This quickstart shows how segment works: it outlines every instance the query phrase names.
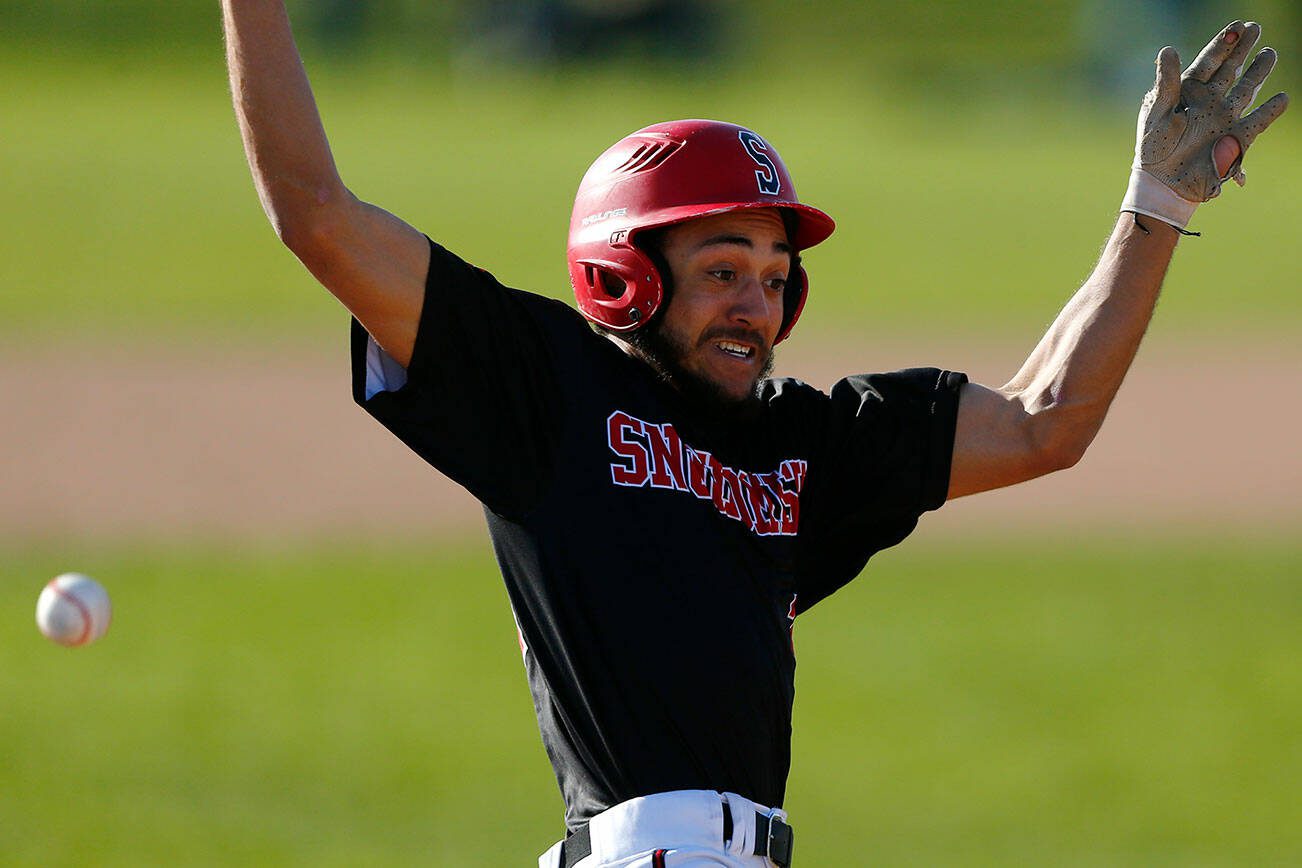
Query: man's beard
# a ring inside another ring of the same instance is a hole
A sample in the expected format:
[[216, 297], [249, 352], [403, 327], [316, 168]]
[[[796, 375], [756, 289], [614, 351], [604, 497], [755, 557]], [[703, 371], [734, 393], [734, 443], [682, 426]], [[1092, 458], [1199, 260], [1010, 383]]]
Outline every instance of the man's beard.
[[685, 367], [684, 360], [693, 348], [685, 341], [663, 330], [663, 321], [658, 321], [629, 335], [627, 339], [638, 354], [656, 370], [662, 380], [678, 391], [689, 405], [712, 427], [729, 427], [737, 423], [753, 420], [761, 408], [759, 383], [771, 374], [774, 366], [774, 353], [771, 347], [763, 349], [763, 341], [754, 333], [729, 334], [725, 331], [707, 334], [702, 343], [722, 338], [734, 337], [754, 344], [757, 352], [763, 354], [758, 377], [749, 392], [742, 398], [734, 397], [718, 384], [694, 373]]

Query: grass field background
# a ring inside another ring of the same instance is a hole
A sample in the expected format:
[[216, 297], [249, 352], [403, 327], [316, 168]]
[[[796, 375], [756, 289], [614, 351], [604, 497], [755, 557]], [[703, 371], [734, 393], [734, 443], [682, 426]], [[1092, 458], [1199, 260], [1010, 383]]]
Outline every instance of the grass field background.
[[[807, 257], [813, 289], [804, 327], [824, 330], [961, 328], [1023, 332], [1047, 322], [1089, 271], [1124, 190], [1133, 144], [1133, 108], [1092, 104], [1070, 89], [1058, 94], [1011, 84], [1001, 96], [974, 101], [932, 94], [927, 100], [901, 101], [854, 77], [830, 78], [811, 90], [798, 79], [755, 82], [722, 73], [707, 89], [686, 78], [665, 77], [652, 88], [633, 87], [615, 72], [530, 78], [501, 73], [450, 82], [407, 63], [316, 64], [310, 69], [343, 176], [357, 194], [387, 208], [512, 285], [569, 298], [563, 248], [573, 193], [590, 160], [614, 139], [655, 119], [680, 116], [725, 117], [752, 125], [779, 145], [805, 198], [837, 217], [840, 232]], [[233, 120], [219, 49], [189, 61], [73, 54], [50, 60], [12, 50], [0, 53], [0, 74], [25, 84], [0, 93], [0, 106], [14, 135], [0, 137], [0, 191], [13, 205], [0, 220], [8, 245], [1, 266], [0, 334], [19, 339], [100, 336], [110, 341], [241, 333], [254, 340], [313, 340], [338, 328], [339, 310], [276, 240], [258, 207]], [[1302, 176], [1291, 170], [1302, 156], [1302, 137], [1287, 115], [1250, 156], [1250, 189], [1232, 189], [1195, 218], [1205, 238], [1184, 240], [1159, 319], [1164, 329], [1236, 334], [1293, 329], [1302, 318], [1294, 235], [1302, 220]]]
[[[0, 851], [4, 865], [526, 865], [561, 832], [560, 802], [536, 732], [505, 595], [485, 545], [388, 550], [322, 546], [258, 552], [233, 549], [8, 551], [0, 591], [0, 646], [7, 650], [0, 676]], [[1143, 548], [1049, 540], [1027, 547], [938, 548], [927, 543], [880, 555], [860, 580], [802, 618], [795, 632], [799, 663], [793, 770], [788, 797], [804, 865], [1286, 865], [1302, 860], [1297, 781], [1302, 778], [1299, 549], [1296, 543], [1241, 545], [1169, 537]], [[41, 577], [89, 561], [113, 591], [118, 614], [107, 638], [95, 647], [66, 651], [40, 639], [29, 619]]]
[[[0, 866], [277, 865], [526, 865], [561, 832], [561, 802], [539, 741], [504, 592], [484, 542], [435, 538], [426, 545], [288, 538], [275, 552], [236, 541], [188, 545], [126, 539], [111, 547], [50, 532], [37, 542], [0, 530]], [[791, 809], [801, 865], [1285, 865], [1302, 863], [1302, 638], [1302, 546], [1295, 538], [1215, 539], [1154, 519], [1123, 540], [1060, 533], [957, 544], [921, 534], [801, 620]], [[865, 333], [1031, 340], [1086, 275], [1110, 227], [1129, 172], [1137, 99], [1092, 99], [1073, 72], [1067, 4], [810, 3], [793, 28], [787, 6], [766, 0], [763, 29], [729, 34], [725, 63], [682, 70], [605, 63], [540, 71], [456, 67], [447, 46], [390, 28], [388, 49], [345, 59], [307, 42], [308, 64], [343, 177], [357, 194], [391, 210], [510, 284], [566, 299], [565, 231], [574, 190], [589, 161], [611, 141], [654, 120], [705, 115], [748, 123], [779, 147], [805, 198], [839, 220], [838, 235], [806, 257], [813, 287], [801, 334], [826, 344]], [[179, 346], [338, 346], [342, 312], [277, 242], [258, 207], [229, 103], [213, 2], [144, 0], [88, 7], [77, 0], [0, 0], [0, 169], [0, 336], [9, 348], [120, 345], [160, 357]], [[1296, 228], [1302, 224], [1302, 137], [1296, 105], [1248, 156], [1249, 185], [1202, 209], [1175, 262], [1155, 325], [1168, 338], [1291, 347], [1302, 319]], [[102, 644], [69, 651], [43, 641], [31, 621], [41, 584], [69, 568], [94, 573], [113, 593], [117, 620]], [[1282, 58], [1273, 90], [1298, 80], [1296, 8], [1278, 0], [1248, 11], [1204, 3], [1212, 28], [1235, 15], [1260, 15]], [[384, 1], [428, 24], [454, 5]], [[14, 399], [3, 424], [18, 425], [36, 383]], [[743, 63], [751, 46], [765, 46], [763, 63]]]

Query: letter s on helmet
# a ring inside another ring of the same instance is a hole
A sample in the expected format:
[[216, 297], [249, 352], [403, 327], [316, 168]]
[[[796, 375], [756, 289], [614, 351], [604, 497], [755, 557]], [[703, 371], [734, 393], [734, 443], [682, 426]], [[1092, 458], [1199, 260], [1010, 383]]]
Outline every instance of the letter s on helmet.
[[[775, 149], [752, 131], [732, 124], [706, 120], [685, 120], [652, 125], [629, 135], [604, 152], [587, 171], [577, 193], [569, 231], [568, 256], [570, 274], [579, 309], [586, 318], [614, 332], [631, 332], [650, 321], [664, 301], [664, 283], [651, 259], [634, 244], [638, 232], [696, 218], [743, 209], [779, 207], [795, 217], [791, 243], [796, 254], [825, 240], [834, 231], [834, 221], [822, 211], [799, 203], [790, 175]], [[805, 269], [798, 267], [788, 278], [783, 321], [775, 342], [786, 338], [798, 318], [809, 290]]]

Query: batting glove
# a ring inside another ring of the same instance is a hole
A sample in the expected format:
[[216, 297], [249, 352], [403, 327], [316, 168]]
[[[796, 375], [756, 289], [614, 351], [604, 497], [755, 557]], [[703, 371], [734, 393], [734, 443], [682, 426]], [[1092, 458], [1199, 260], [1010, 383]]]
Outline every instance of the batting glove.
[[[1158, 53], [1156, 81], [1142, 102], [1138, 119], [1136, 153], [1128, 189], [1120, 210], [1151, 216], [1183, 230], [1199, 203], [1218, 197], [1223, 182], [1232, 178], [1241, 186], [1246, 180], [1240, 166], [1246, 148], [1288, 107], [1288, 95], [1279, 93], [1242, 118], [1278, 59], [1275, 50], [1266, 47], [1258, 54], [1240, 80], [1239, 73], [1260, 37], [1260, 24], [1235, 20], [1214, 37], [1181, 76], [1179, 54], [1167, 45]], [[1212, 154], [1217, 142], [1229, 135], [1238, 141], [1241, 153], [1223, 176], [1217, 171]]]

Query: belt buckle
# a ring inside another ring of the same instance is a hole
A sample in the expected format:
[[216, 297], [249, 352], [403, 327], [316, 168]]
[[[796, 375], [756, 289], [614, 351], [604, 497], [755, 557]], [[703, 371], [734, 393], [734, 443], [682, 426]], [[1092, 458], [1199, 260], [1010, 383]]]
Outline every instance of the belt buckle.
[[781, 820], [774, 814], [769, 814], [768, 832], [765, 850], [765, 855], [768, 860], [781, 868], [788, 868], [791, 864], [794, 837], [791, 827]]

